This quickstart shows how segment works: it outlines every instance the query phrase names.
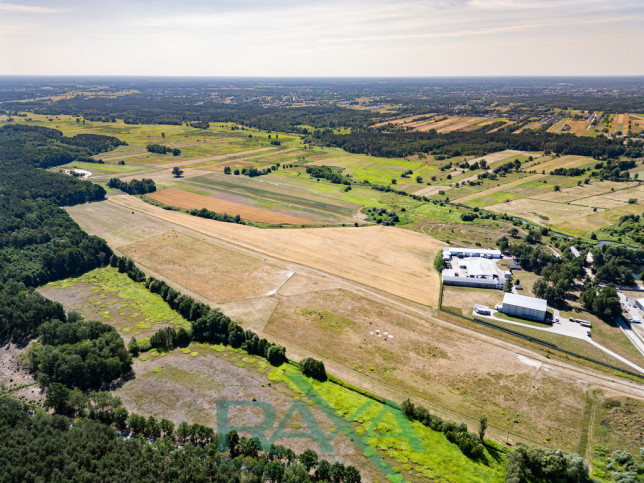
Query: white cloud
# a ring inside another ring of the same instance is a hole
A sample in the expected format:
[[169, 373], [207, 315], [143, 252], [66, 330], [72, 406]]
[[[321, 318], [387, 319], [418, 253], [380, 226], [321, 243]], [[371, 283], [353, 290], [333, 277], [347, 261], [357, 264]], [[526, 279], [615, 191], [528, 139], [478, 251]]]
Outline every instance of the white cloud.
[[58, 10], [50, 8], [32, 5], [25, 5], [9, 3], [0, 3], [0, 11], [10, 12], [15, 13], [38, 14], [43, 14], [56, 13]]

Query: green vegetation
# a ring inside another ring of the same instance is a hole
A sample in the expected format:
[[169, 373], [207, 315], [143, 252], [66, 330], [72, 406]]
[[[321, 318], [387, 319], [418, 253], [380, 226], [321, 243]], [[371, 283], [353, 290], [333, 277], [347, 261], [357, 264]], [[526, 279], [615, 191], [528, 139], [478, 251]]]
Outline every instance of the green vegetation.
[[392, 403], [383, 404], [339, 385], [331, 381], [321, 382], [311, 378], [304, 383], [298, 377], [300, 372], [292, 366], [286, 365], [270, 371], [269, 379], [274, 382], [283, 381], [294, 391], [313, 400], [318, 407], [325, 407], [342, 418], [343, 432], [356, 443], [362, 445], [364, 455], [369, 458], [385, 472], [390, 481], [404, 481], [402, 479], [447, 478], [453, 481], [492, 482], [503, 482], [506, 459], [502, 453], [495, 453], [494, 457], [485, 449], [483, 459], [476, 461], [465, 456], [456, 445], [448, 440], [445, 435], [428, 428], [417, 422], [408, 421], [398, 406]]
[[[259, 480], [308, 482], [333, 480], [338, 482], [357, 483], [361, 481], [360, 473], [355, 467], [319, 460], [311, 449], [298, 456], [292, 451], [280, 446], [273, 446], [263, 453], [256, 441], [238, 436], [236, 432], [216, 436], [212, 429], [201, 425], [181, 423], [175, 432], [172, 421], [128, 413], [118, 398], [113, 398], [107, 393], [66, 393], [62, 391], [53, 403], [65, 412], [78, 416], [73, 422], [67, 417], [39, 412], [6, 396], [0, 397], [0, 440], [2, 476], [10, 481], [57, 480], [68, 481], [105, 480], [142, 481], [179, 480], [202, 481], [254, 481]], [[140, 436], [128, 440], [117, 437], [114, 428]], [[218, 452], [218, 439], [222, 439], [227, 452]], [[64, 448], [64, 451], [54, 451], [50, 448]], [[154, 440], [149, 443], [143, 436]]]
[[145, 179], [140, 180], [134, 179], [128, 182], [124, 182], [117, 178], [110, 178], [108, 185], [109, 188], [117, 189], [132, 195], [143, 194], [157, 191], [156, 185], [152, 179]]
[[132, 360], [125, 348], [123, 341], [114, 328], [101, 322], [85, 322], [79, 317], [70, 315], [69, 321], [52, 320], [41, 325], [38, 330], [39, 334], [38, 343], [32, 345], [26, 355], [27, 366], [34, 372], [41, 385], [45, 387], [58, 383], [70, 388], [76, 387], [84, 390], [110, 382], [130, 373]]
[[51, 283], [50, 287], [61, 289], [67, 288], [82, 289], [90, 289], [93, 293], [91, 299], [96, 311], [101, 311], [105, 320], [110, 320], [122, 313], [121, 320], [115, 324], [118, 330], [123, 334], [139, 335], [143, 331], [155, 327], [168, 324], [180, 329], [190, 326], [181, 316], [174, 311], [158, 296], [149, 292], [143, 285], [131, 282], [126, 275], [111, 268], [106, 267], [93, 270], [77, 277]]

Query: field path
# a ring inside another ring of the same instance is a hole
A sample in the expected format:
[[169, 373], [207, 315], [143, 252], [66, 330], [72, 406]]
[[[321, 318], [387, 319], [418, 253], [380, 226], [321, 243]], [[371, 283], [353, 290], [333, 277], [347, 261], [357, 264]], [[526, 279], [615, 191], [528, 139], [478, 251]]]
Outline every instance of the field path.
[[[263, 147], [256, 149], [225, 154], [191, 159], [177, 162], [172, 164], [172, 166], [181, 166], [197, 164], [203, 164], [207, 163], [211, 161], [222, 160], [226, 160], [231, 158], [235, 158], [251, 154], [260, 153], [277, 149], [273, 147]], [[167, 167], [167, 164], [163, 164], [158, 167]]]
[[540, 179], [546, 175], [536, 174], [534, 175], [528, 176], [508, 183], [475, 193], [465, 196], [461, 198], [454, 198], [459, 202], [465, 202], [470, 201], [474, 199], [481, 198], [491, 194], [511, 188], [522, 184]]
[[152, 206], [133, 196], [121, 195], [109, 197], [109, 202], [156, 217], [233, 244], [283, 260], [290, 261], [342, 277], [398, 296], [425, 305], [437, 305], [440, 279], [433, 266], [433, 258], [443, 244], [439, 241], [418, 233], [386, 226], [292, 229], [263, 229], [230, 223], [217, 222]]

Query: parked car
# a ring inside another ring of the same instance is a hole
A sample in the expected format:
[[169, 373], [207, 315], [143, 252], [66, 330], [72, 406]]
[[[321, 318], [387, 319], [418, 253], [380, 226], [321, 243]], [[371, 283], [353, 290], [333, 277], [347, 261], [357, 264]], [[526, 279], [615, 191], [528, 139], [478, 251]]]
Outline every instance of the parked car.
[[587, 336], [590, 337], [591, 337], [591, 332], [589, 329], [587, 332]]

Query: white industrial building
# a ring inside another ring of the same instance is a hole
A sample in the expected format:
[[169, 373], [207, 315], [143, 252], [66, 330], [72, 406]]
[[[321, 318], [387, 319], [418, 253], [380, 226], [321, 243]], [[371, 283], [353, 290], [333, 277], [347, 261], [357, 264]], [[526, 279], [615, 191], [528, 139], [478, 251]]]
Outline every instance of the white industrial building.
[[642, 310], [644, 310], [644, 298], [640, 298], [636, 300], [636, 305]]
[[547, 300], [510, 293], [506, 293], [504, 296], [503, 303], [500, 312], [510, 316], [534, 320], [543, 322], [546, 318], [547, 308]]
[[500, 250], [496, 249], [468, 248], [444, 247], [443, 250], [443, 260], [448, 261], [455, 257], [460, 258], [473, 257], [477, 258], [498, 259], [502, 258], [502, 254]]
[[491, 259], [470, 257], [462, 259], [449, 259], [450, 268], [442, 269], [442, 280], [444, 285], [468, 286], [473, 287], [501, 289], [504, 285], [506, 276], [510, 276], [510, 272], [504, 272], [497, 268], [496, 264]]

